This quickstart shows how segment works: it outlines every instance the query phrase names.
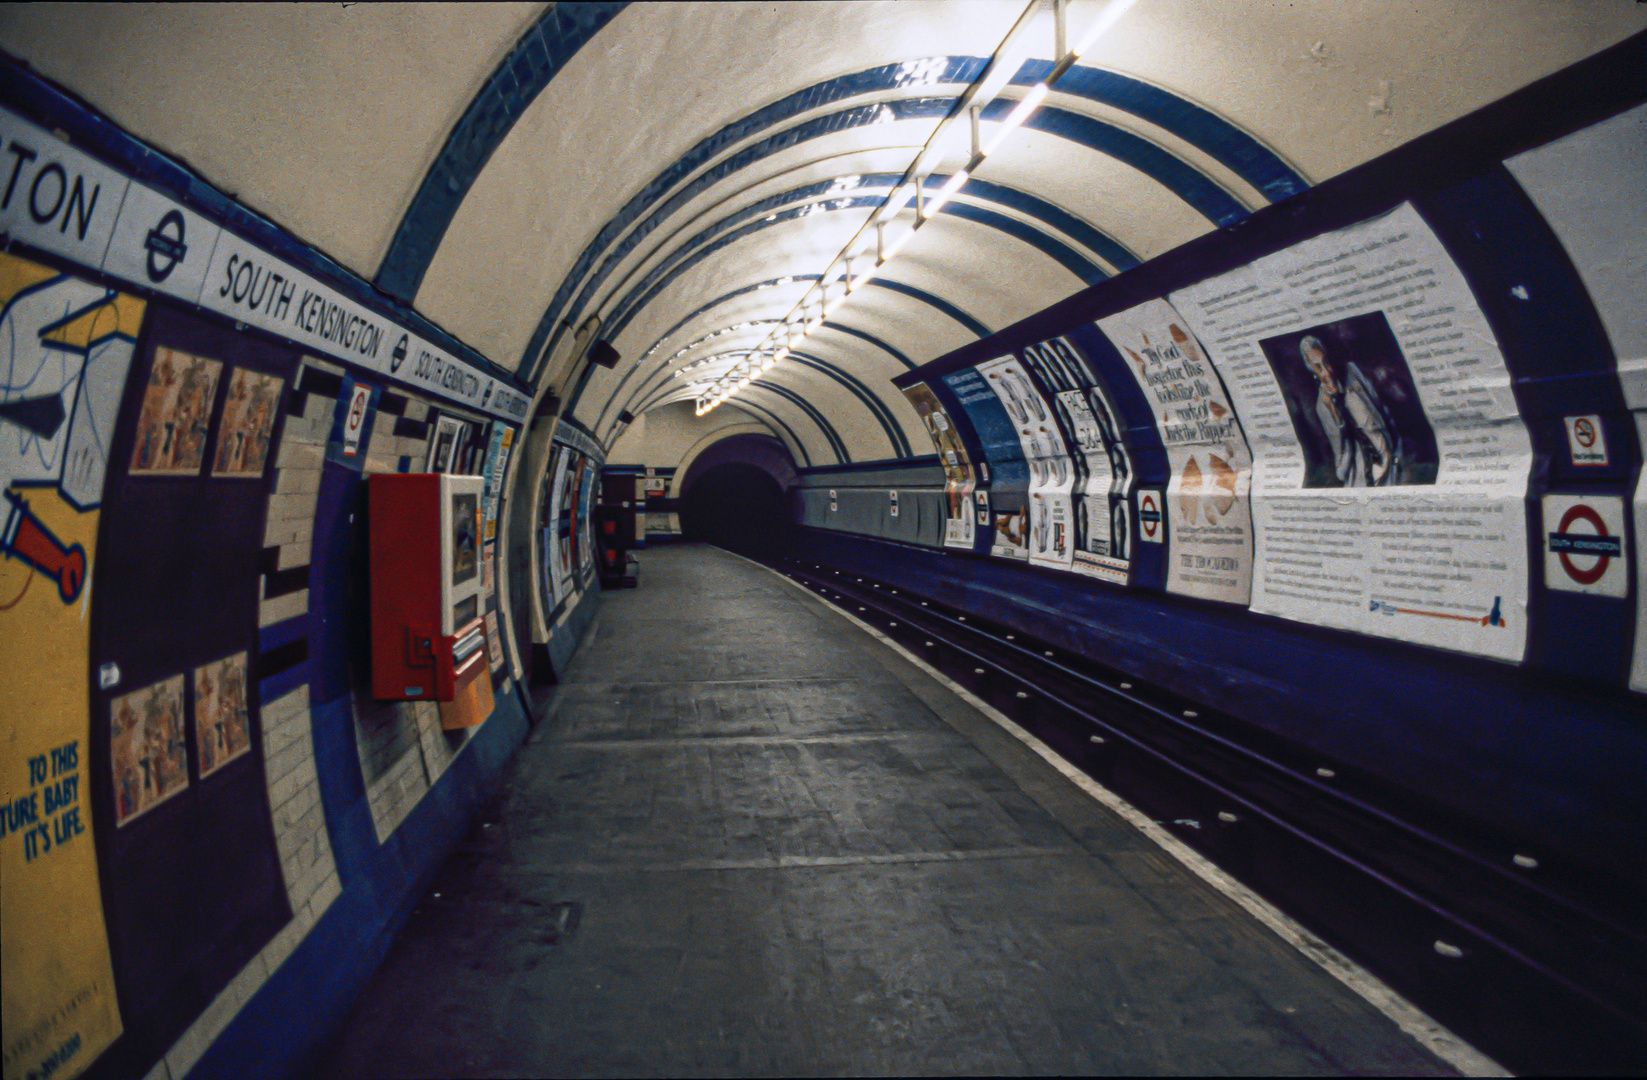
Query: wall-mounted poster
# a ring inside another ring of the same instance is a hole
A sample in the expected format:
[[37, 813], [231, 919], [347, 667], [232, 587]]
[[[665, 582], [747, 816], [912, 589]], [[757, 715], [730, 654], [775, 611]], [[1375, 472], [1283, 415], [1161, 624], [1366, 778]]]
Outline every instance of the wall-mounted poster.
[[430, 440], [425, 468], [426, 473], [448, 473], [453, 465], [457, 440], [464, 427], [463, 422], [454, 416], [442, 415], [437, 418], [435, 430]]
[[139, 417], [137, 436], [128, 472], [132, 475], [197, 475], [204, 460], [211, 412], [222, 364], [217, 361], [187, 354], [178, 350], [158, 347]]
[[0, 660], [0, 786], [6, 801], [25, 800], [34, 811], [33, 820], [0, 828], [0, 969], [3, 973], [4, 1077], [50, 1074], [68, 1080], [85, 1070], [122, 1032], [105, 925], [89, 785], [107, 781], [90, 771], [89, 619], [109, 446], [145, 311], [143, 301], [8, 254], [0, 253]]
[[219, 431], [213, 476], [262, 477], [284, 381], [275, 376], [237, 368], [231, 375]]
[[591, 509], [596, 482], [597, 468], [593, 458], [585, 457], [581, 482], [581, 493], [579, 501], [579, 550], [580, 556], [577, 564], [581, 570], [588, 567], [595, 561], [593, 539], [593, 517]]
[[1131, 460], [1123, 439], [1119, 415], [1109, 396], [1078, 349], [1066, 339], [1061, 337], [1026, 347], [1023, 360], [1052, 392], [1052, 401], [1059, 423], [1075, 452], [1071, 459], [1077, 475], [1073, 485], [1074, 547], [1070, 570], [1119, 584], [1128, 583], [1131, 537], [1129, 495], [1134, 477]]
[[568, 569], [562, 552], [561, 513], [566, 504], [567, 479], [572, 451], [557, 444], [552, 447], [550, 465], [545, 477], [548, 489], [543, 526], [544, 548], [542, 555], [551, 588], [551, 606], [557, 605], [569, 593]]
[[504, 660], [496, 610], [490, 610], [485, 613], [484, 623], [489, 655], [489, 667], [492, 672], [496, 672], [502, 665]]
[[194, 721], [199, 776], [203, 778], [250, 750], [250, 727], [247, 703], [247, 653], [241, 652], [222, 660], [196, 668], [194, 674]]
[[935, 447], [945, 474], [945, 513], [944, 546], [971, 549], [975, 538], [974, 516], [969, 502], [975, 485], [973, 468], [963, 440], [944, 407], [926, 384], [918, 383], [904, 389], [904, 393], [924, 425]]
[[116, 825], [124, 825], [162, 802], [182, 792], [189, 786], [184, 719], [184, 676], [180, 674], [115, 699], [111, 709], [112, 772]]
[[1188, 329], [1190, 324], [1165, 300], [1154, 300], [1098, 321], [1099, 328], [1118, 349], [1152, 408], [1172, 472], [1165, 501], [1170, 543], [1167, 591], [1244, 605], [1250, 600], [1253, 548], [1248, 491], [1253, 460], [1241, 423], [1219, 376]]
[[1524, 498], [1531, 464], [1530, 444], [1495, 337], [1462, 275], [1413, 206], [1405, 205], [1379, 218], [1322, 236], [1172, 295], [1225, 377], [1254, 449], [1252, 497], [1257, 555], [1251, 606], [1264, 613], [1510, 660], [1520, 659], [1526, 641], [1527, 560]]
[[1017, 430], [1001, 399], [977, 368], [969, 368], [943, 377], [970, 421], [987, 460], [977, 463], [980, 481], [990, 483], [990, 466], [993, 466], [993, 485], [979, 509], [987, 511], [991, 554], [1003, 558], [1028, 560], [1029, 553], [1029, 471]]
[[1009, 356], [978, 365], [978, 370], [998, 397], [1011, 420], [1029, 473], [1028, 502], [1028, 559], [1035, 564], [1067, 569], [1073, 560], [1074, 538], [1072, 495], [1075, 479], [1074, 468], [1052, 407], [1017, 358]]

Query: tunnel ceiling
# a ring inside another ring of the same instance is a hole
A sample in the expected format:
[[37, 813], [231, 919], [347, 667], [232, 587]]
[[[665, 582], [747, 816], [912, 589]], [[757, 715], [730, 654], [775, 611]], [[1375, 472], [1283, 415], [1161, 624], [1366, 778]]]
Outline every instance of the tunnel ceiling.
[[[1028, 9], [1020, 2], [901, 3], [352, 5], [13, 7], [0, 14], [0, 46], [378, 286], [404, 299], [500, 364], [561, 395], [569, 414], [611, 445], [621, 410], [636, 414], [696, 398], [785, 317], [877, 209], [998, 50], [1007, 81], [982, 112], [984, 139], [1054, 62], [1053, 4], [1044, 0], [1004, 51], [1001, 46]], [[1370, 3], [1138, 0], [1056, 84], [1046, 100], [909, 243], [790, 355], [699, 424], [771, 431], [806, 464], [877, 460], [931, 452], [914, 414], [888, 381], [899, 373], [1023, 318], [1087, 286], [1361, 163], [1647, 27], [1647, 8], [1614, 0]], [[928, 197], [968, 161], [970, 136], [963, 116], [925, 187]], [[1104, 8], [1103, 0], [1070, 0], [1067, 38], [1078, 41]], [[578, 364], [582, 345], [607, 338], [622, 358], [612, 371]]]

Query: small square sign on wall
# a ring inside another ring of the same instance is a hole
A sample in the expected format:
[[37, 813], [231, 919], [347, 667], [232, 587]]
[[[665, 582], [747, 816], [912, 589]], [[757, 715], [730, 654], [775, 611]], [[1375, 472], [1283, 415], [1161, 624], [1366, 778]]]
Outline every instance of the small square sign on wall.
[[1568, 416], [1563, 421], [1567, 432], [1572, 463], [1576, 466], [1606, 466], [1609, 462], [1601, 416], [1597, 415]]
[[347, 456], [353, 456], [358, 452], [371, 395], [371, 388], [356, 383], [351, 390], [350, 401], [343, 425], [343, 446], [342, 453]]

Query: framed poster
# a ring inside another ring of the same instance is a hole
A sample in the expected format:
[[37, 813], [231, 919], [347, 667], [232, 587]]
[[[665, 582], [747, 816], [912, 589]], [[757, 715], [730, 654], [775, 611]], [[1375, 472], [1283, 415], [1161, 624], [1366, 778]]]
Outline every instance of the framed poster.
[[184, 726], [184, 676], [180, 674], [120, 697], [113, 702], [111, 714], [112, 772], [116, 825], [124, 825], [160, 803], [185, 790], [189, 784]]
[[250, 750], [250, 727], [247, 703], [247, 653], [243, 651], [230, 657], [196, 668], [194, 672], [194, 705], [195, 738], [199, 776], [203, 778]]
[[236, 367], [231, 374], [217, 441], [217, 450], [212, 473], [214, 477], [236, 476], [257, 478], [262, 476], [284, 381], [275, 376]]
[[463, 428], [463, 423], [455, 417], [443, 415], [437, 419], [435, 430], [431, 438], [424, 471], [432, 473], [445, 473], [449, 471], [453, 463], [457, 440]]
[[222, 365], [217, 361], [192, 355], [170, 348], [158, 347], [138, 420], [138, 430], [128, 471], [132, 475], [198, 475], [204, 459], [210, 416]]

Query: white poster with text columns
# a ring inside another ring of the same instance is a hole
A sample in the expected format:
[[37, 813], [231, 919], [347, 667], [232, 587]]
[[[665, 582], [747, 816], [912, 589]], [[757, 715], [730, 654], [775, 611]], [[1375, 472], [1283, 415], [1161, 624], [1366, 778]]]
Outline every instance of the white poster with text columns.
[[1010, 356], [978, 365], [977, 369], [1000, 400], [1015, 430], [1029, 473], [1029, 561], [1035, 564], [1069, 569], [1073, 558], [1073, 506], [1074, 469], [1048, 403], [1015, 356]]
[[1498, 343], [1462, 275], [1414, 207], [1405, 205], [1379, 218], [1311, 239], [1238, 270], [1171, 294], [1223, 377], [1252, 448], [1252, 510], [1257, 545], [1251, 607], [1278, 616], [1512, 661], [1525, 652], [1528, 580], [1524, 499], [1532, 457]]

